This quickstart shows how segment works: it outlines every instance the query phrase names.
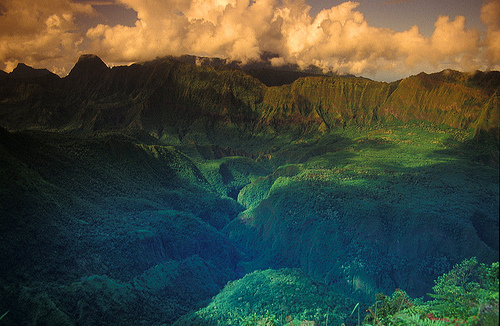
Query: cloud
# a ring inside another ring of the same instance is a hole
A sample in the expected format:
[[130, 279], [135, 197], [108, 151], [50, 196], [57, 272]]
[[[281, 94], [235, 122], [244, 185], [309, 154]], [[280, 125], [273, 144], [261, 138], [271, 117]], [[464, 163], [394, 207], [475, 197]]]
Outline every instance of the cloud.
[[380, 61], [386, 59], [394, 59], [396, 49], [391, 39], [396, 34], [388, 29], [382, 29], [369, 26], [362, 13], [355, 10], [359, 3], [347, 2], [330, 9], [322, 11], [311, 21], [305, 16], [299, 24], [297, 18], [284, 16], [283, 34], [287, 46], [282, 54], [287, 61], [294, 62], [302, 66], [313, 64], [326, 68], [330, 67], [334, 70], [358, 74], [370, 69], [376, 69]]
[[397, 54], [396, 58], [404, 58], [405, 65], [408, 69], [417, 66], [426, 65], [435, 69], [451, 68], [466, 71], [481, 68], [473, 59], [479, 55], [479, 49], [480, 35], [476, 30], [465, 29], [465, 17], [459, 15], [453, 20], [446, 16], [439, 16], [435, 24], [435, 29], [431, 37], [427, 38], [420, 33], [416, 25], [407, 31], [394, 34], [393, 39], [393, 43]]
[[56, 64], [59, 59], [74, 51], [83, 40], [83, 35], [75, 31], [74, 19], [76, 14], [92, 14], [93, 10], [90, 5], [72, 3], [68, 0], [45, 0], [41, 6], [38, 0], [2, 0], [2, 13], [0, 17], [0, 69], [11, 70], [22, 59], [25, 63], [35, 66], [50, 63]]
[[439, 69], [450, 68], [462, 70], [497, 68], [500, 64], [500, 0], [485, 2], [480, 18], [488, 28], [484, 37], [475, 30], [467, 29], [464, 17], [438, 16], [432, 36], [426, 37], [421, 34], [417, 25], [404, 32], [396, 32], [390, 29], [370, 26], [361, 12], [357, 10], [359, 3], [350, 1], [323, 10], [313, 17], [310, 12], [312, 8], [303, 0], [116, 0], [116, 4], [133, 9], [137, 14], [137, 20], [133, 26], [99, 24], [79, 33], [74, 23], [75, 16], [92, 14], [93, 10], [90, 2], [74, 3], [69, 0], [51, 0], [39, 10], [31, 9], [37, 0], [7, 0], [0, 16], [0, 64], [8, 68], [22, 57], [30, 59], [25, 63], [53, 60], [71, 54], [72, 65], [77, 52], [95, 53], [111, 64], [150, 60], [160, 56], [189, 54], [205, 56], [216, 56], [247, 62], [260, 59], [263, 53], [272, 53], [277, 56], [269, 60], [275, 65], [291, 63], [306, 67], [312, 64], [327, 70], [373, 76], [396, 69], [407, 74], [417, 69]]
[[487, 26], [487, 30], [486, 37], [484, 43], [486, 48], [485, 55], [487, 61], [490, 69], [499, 69], [500, 63], [500, 0], [494, 0], [488, 2], [484, 4], [481, 10], [481, 19], [483, 23]]
[[[92, 39], [92, 50], [112, 60], [121, 61], [142, 60], [168, 54], [189, 54], [225, 57], [245, 62], [259, 59], [262, 53], [269, 52], [277, 54], [279, 58], [273, 58], [271, 63], [294, 63], [304, 67], [313, 64], [326, 69], [355, 74], [372, 73], [382, 69], [391, 69], [396, 66], [410, 68], [424, 65], [437, 68], [452, 68], [464, 70], [481, 68], [476, 59], [479, 54], [480, 35], [477, 31], [466, 29], [464, 17], [458, 16], [453, 19], [440, 15], [435, 24], [435, 31], [430, 38], [424, 37], [416, 26], [407, 31], [400, 33], [387, 29], [370, 26], [361, 12], [356, 10], [360, 3], [349, 1], [320, 12], [313, 18], [310, 14], [311, 7], [303, 0], [292, 1], [257, 0], [250, 3], [246, 0], [171, 0], [167, 1], [121, 0], [123, 4], [137, 11], [139, 17], [134, 27], [100, 25], [88, 31], [87, 36]], [[491, 31], [489, 47], [496, 45], [496, 34]], [[490, 57], [499, 52], [489, 49]], [[485, 17], [491, 21], [496, 19]]]
[[227, 57], [245, 62], [258, 59], [261, 52], [271, 40], [268, 34], [276, 1], [260, 0], [249, 6], [247, 1], [236, 0], [230, 1], [219, 0], [205, 1], [198, 0], [190, 1], [152, 1], [122, 0], [123, 4], [137, 11], [138, 20], [134, 27], [100, 25], [87, 31], [87, 35], [92, 41], [91, 49], [98, 54], [110, 55], [112, 60], [123, 61], [144, 60], [168, 54], [178, 55], [187, 53], [194, 54]]

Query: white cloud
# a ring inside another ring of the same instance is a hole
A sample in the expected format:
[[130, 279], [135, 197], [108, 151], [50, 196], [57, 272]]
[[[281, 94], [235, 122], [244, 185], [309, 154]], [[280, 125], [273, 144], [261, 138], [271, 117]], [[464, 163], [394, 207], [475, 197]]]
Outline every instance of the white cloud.
[[163, 0], [117, 0], [120, 4], [137, 12], [137, 20], [134, 26], [111, 26], [100, 24], [80, 33], [76, 31], [74, 20], [76, 15], [92, 13], [92, 6], [73, 3], [69, 0], [49, 0], [35, 10], [37, 0], [6, 0], [7, 11], [0, 18], [0, 64], [7, 68], [23, 58], [29, 58], [27, 64], [42, 61], [57, 62], [59, 57], [64, 57], [73, 64], [78, 51], [97, 54], [110, 64], [136, 61], [149, 60], [159, 56], [189, 54], [224, 57], [245, 62], [259, 59], [263, 52], [275, 53], [279, 56], [272, 59], [272, 64], [296, 63], [302, 66], [315, 65], [336, 71], [372, 76], [397, 68], [402, 74], [426, 67], [434, 70], [448, 68], [463, 70], [495, 68], [500, 64], [500, 0], [484, 3], [481, 18], [488, 28], [486, 36], [465, 27], [465, 18], [440, 16], [435, 23], [435, 30], [431, 37], [424, 37], [417, 26], [399, 33], [389, 29], [370, 26], [362, 13], [357, 10], [359, 3], [350, 1], [319, 12], [315, 17], [310, 14], [311, 7], [303, 0]]

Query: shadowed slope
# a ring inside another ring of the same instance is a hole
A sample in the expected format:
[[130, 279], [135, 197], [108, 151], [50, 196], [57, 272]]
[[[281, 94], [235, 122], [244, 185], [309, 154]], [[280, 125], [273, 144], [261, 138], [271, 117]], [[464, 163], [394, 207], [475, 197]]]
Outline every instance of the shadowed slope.
[[171, 322], [220, 290], [227, 281], [235, 278], [239, 253], [224, 235], [219, 232], [242, 208], [232, 199], [220, 197], [188, 157], [171, 147], [142, 143], [131, 137], [113, 134], [82, 137], [38, 132], [13, 134], [0, 129], [0, 175], [2, 187], [0, 194], [1, 265], [0, 286], [6, 295], [0, 301], [1, 307], [11, 311], [5, 320], [14, 324], [68, 320], [82, 325], [135, 324], [140, 316], [150, 321]]
[[[14, 324], [50, 323], [88, 325], [129, 325], [170, 323], [193, 309], [205, 313], [204, 321], [213, 320], [215, 308], [225, 320], [234, 321], [232, 307], [263, 315], [262, 307], [281, 288], [304, 288], [304, 300], [297, 294], [283, 295], [284, 305], [271, 305], [280, 315], [292, 307], [298, 316], [310, 318], [315, 299], [321, 304], [317, 321], [333, 316], [340, 323], [349, 312], [334, 312], [322, 298], [337, 298], [341, 308], [359, 301], [362, 308], [375, 292], [402, 287], [412, 295], [427, 294], [434, 279], [457, 262], [472, 255], [487, 263], [498, 259], [498, 91], [497, 74], [446, 72], [431, 75], [421, 74], [391, 84], [350, 77], [308, 76], [280, 86], [268, 87], [239, 69], [225, 67], [195, 66], [169, 58], [123, 67], [108, 68], [98, 57], [83, 56], [67, 78], [13, 78], [8, 74], [0, 77], [0, 124], [10, 131], [0, 128], [0, 259], [5, 263], [0, 266], [0, 312], [10, 310], [4, 321]], [[238, 282], [232, 283], [209, 303], [228, 281], [262, 268]], [[252, 301], [247, 297], [259, 289], [263, 291]], [[235, 289], [248, 290], [244, 296], [236, 297]], [[266, 284], [259, 288], [254, 280], [264, 280]]]
[[37, 84], [32, 80], [7, 77], [5, 85], [0, 88], [0, 124], [11, 129], [28, 128], [61, 128], [74, 130], [91, 131], [113, 128], [141, 128], [170, 142], [182, 142], [193, 141], [197, 143], [222, 145], [225, 140], [236, 137], [247, 139], [274, 132], [292, 132], [297, 135], [351, 125], [364, 126], [395, 121], [421, 120], [437, 124], [445, 124], [460, 129], [478, 128], [477, 134], [497, 133], [498, 100], [499, 74], [495, 72], [469, 74], [451, 71], [428, 75], [423, 73], [390, 84], [353, 77], [302, 77], [287, 85], [268, 87], [241, 70], [222, 66], [197, 66], [167, 58], [130, 66], [109, 68], [95, 55], [83, 55], [67, 77], [47, 84]]

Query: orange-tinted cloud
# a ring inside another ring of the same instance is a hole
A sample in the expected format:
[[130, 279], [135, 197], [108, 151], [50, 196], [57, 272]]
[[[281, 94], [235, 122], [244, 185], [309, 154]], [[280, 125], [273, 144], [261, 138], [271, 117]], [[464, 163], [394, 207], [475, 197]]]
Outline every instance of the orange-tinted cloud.
[[[313, 17], [310, 13], [311, 7], [303, 0], [182, 0], [117, 0], [119, 4], [137, 11], [137, 20], [134, 26], [100, 24], [80, 33], [75, 31], [73, 22], [75, 15], [90, 14], [93, 9], [88, 5], [77, 5], [67, 0], [51, 0], [42, 12], [36, 19], [29, 18], [0, 34], [0, 63], [9, 68], [18, 59], [31, 53], [32, 61], [36, 61], [35, 56], [55, 58], [77, 51], [95, 53], [111, 64], [148, 60], [167, 55], [192, 54], [206, 56], [217, 56], [245, 62], [259, 59], [262, 53], [269, 52], [279, 56], [271, 59], [271, 64], [295, 63], [304, 67], [312, 64], [328, 70], [372, 76], [396, 69], [400, 75], [406, 75], [418, 69], [435, 70], [449, 68], [461, 70], [484, 69], [498, 69], [500, 65], [500, 55], [499, 0], [489, 1], [484, 4], [481, 19], [488, 28], [485, 36], [475, 30], [467, 29], [464, 17], [438, 16], [434, 32], [430, 37], [422, 36], [417, 25], [404, 32], [396, 32], [390, 29], [370, 26], [358, 8], [358, 2], [349, 1], [322, 11]], [[5, 7], [9, 9], [0, 18], [0, 28], [15, 20], [33, 15], [27, 3], [34, 4], [37, 0], [21, 1], [7, 0]], [[13, 14], [10, 8], [21, 8], [26, 12]], [[74, 63], [74, 55], [69, 59]]]
[[481, 19], [483, 23], [487, 26], [487, 30], [486, 37], [484, 41], [486, 49], [485, 56], [490, 68], [493, 69], [497, 69], [500, 64], [500, 0], [494, 0], [490, 1], [483, 5], [481, 12]]
[[35, 0], [2, 0], [2, 12], [0, 16], [0, 68], [11, 70], [22, 59], [25, 63], [37, 66], [41, 64], [48, 64], [50, 68], [58, 69], [49, 65], [54, 58], [61, 58], [75, 51], [79, 43], [84, 40], [80, 33], [74, 32], [76, 28], [74, 24], [75, 15], [82, 14], [91, 14], [93, 11], [91, 5], [77, 4], [67, 0], [46, 0], [42, 2]]
[[[428, 67], [432, 69], [451, 68], [466, 70], [485, 68], [485, 63], [479, 60], [481, 56], [480, 33], [465, 27], [465, 18], [461, 16], [452, 19], [440, 15], [435, 24], [435, 31], [431, 37], [424, 37], [416, 26], [407, 31], [400, 33], [387, 29], [370, 26], [361, 12], [357, 11], [358, 3], [349, 1], [320, 12], [313, 18], [310, 14], [310, 8], [305, 1], [291, 1], [257, 0], [249, 5], [247, 0], [222, 0], [202, 1], [178, 0], [164, 1], [120, 0], [125, 4], [137, 11], [139, 20], [134, 27], [112, 26], [99, 26], [88, 31], [87, 36], [93, 40], [93, 51], [117, 61], [135, 61], [170, 54], [190, 54], [226, 57], [244, 62], [258, 59], [263, 52], [277, 53], [280, 57], [272, 59], [274, 64], [295, 63], [305, 67], [312, 64], [328, 69], [347, 73], [362, 74], [395, 67]], [[492, 53], [499, 53], [491, 49], [495, 44], [495, 32], [489, 32], [488, 54], [494, 66], [499, 63]]]

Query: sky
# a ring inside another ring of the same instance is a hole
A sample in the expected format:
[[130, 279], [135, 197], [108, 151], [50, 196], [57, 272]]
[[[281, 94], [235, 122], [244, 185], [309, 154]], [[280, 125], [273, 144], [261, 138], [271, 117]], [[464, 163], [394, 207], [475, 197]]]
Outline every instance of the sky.
[[171, 55], [175, 56], [186, 54], [230, 59], [246, 63], [260, 60], [262, 54], [272, 53], [271, 65], [296, 64], [303, 68], [314, 65], [328, 72], [357, 75], [377, 80], [392, 81], [425, 71], [429, 73], [449, 69], [471, 72], [477, 70], [500, 70], [500, 0], [370, 0], [348, 1], [322, 0], [43, 0], [0, 0], [0, 69], [10, 73], [20, 62], [35, 68], [46, 68], [62, 77], [68, 74], [80, 55], [90, 53], [98, 55], [108, 66], [125, 65]]

